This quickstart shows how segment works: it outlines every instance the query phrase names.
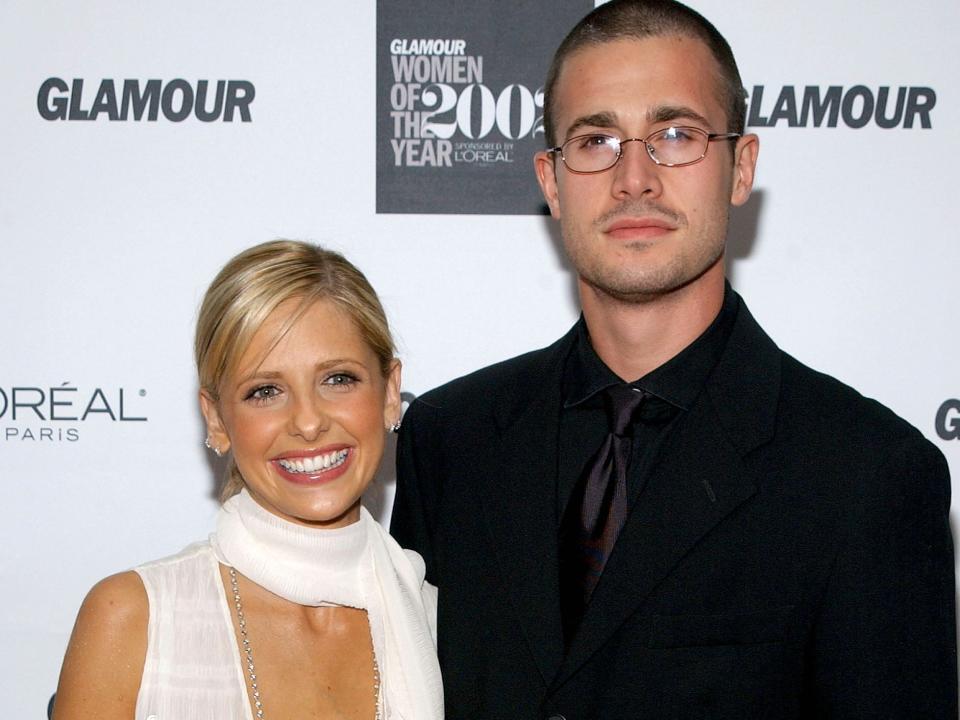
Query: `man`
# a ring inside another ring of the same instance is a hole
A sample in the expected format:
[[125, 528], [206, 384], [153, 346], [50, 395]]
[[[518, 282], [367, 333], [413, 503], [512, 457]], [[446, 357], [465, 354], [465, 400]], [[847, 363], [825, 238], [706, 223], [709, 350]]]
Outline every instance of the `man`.
[[612, 1], [589, 14], [568, 36], [554, 58], [546, 86], [546, 150], [535, 157], [537, 177], [577, 273], [582, 321], [554, 345], [468, 375], [420, 397], [407, 412], [398, 448], [398, 490], [391, 529], [401, 543], [424, 554], [430, 580], [439, 586], [439, 649], [449, 719], [511, 718], [957, 718], [953, 551], [948, 520], [950, 485], [945, 459], [922, 435], [881, 405], [784, 355], [755, 323], [743, 301], [725, 284], [723, 258], [729, 207], [749, 199], [759, 140], [744, 132], [745, 106], [741, 81], [730, 48], [711, 24], [690, 9], [668, 0]]

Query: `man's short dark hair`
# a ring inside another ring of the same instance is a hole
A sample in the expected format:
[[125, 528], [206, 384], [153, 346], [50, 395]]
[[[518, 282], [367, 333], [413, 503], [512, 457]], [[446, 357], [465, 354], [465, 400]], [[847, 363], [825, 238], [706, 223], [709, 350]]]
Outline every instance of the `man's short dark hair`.
[[556, 84], [564, 63], [568, 56], [585, 46], [596, 45], [622, 39], [639, 39], [676, 35], [700, 40], [705, 43], [718, 63], [721, 77], [720, 98], [726, 109], [729, 127], [719, 131], [743, 133], [746, 122], [746, 93], [730, 46], [716, 28], [702, 16], [690, 8], [673, 0], [610, 0], [585, 16], [570, 32], [557, 49], [548, 72], [545, 89], [544, 124], [547, 147], [556, 145], [553, 96]]

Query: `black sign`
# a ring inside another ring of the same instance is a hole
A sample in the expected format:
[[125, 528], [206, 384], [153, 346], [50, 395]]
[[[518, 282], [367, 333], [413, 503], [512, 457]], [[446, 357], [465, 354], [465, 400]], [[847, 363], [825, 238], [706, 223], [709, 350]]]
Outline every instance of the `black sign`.
[[439, 0], [377, 0], [377, 213], [442, 213], [539, 214], [546, 211], [533, 171], [533, 154], [544, 147], [542, 124], [543, 84], [552, 55], [565, 35], [594, 6], [590, 0], [559, 0], [546, 4], [507, 2], [462, 3]]

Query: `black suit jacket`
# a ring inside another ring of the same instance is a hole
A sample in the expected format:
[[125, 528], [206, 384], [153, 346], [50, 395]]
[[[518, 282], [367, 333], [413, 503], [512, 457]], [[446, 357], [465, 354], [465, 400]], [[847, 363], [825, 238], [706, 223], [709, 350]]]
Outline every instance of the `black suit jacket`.
[[398, 487], [391, 530], [402, 545], [418, 550], [426, 560], [429, 580], [439, 585], [439, 647], [448, 719], [601, 718], [958, 718], [953, 546], [948, 521], [950, 486], [945, 458], [920, 433], [884, 407], [827, 376], [811, 371], [780, 351], [741, 305], [727, 348], [694, 406], [672, 431], [618, 540], [569, 652], [564, 653], [558, 594], [556, 484], [561, 372], [574, 336], [571, 332], [552, 346], [476, 372], [423, 395], [406, 413], [398, 447]]

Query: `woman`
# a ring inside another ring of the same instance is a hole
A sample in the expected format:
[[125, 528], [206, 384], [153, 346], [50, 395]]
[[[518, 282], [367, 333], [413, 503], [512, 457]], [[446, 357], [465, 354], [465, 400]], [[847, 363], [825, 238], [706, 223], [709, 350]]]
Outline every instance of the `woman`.
[[207, 427], [206, 445], [219, 456], [228, 452], [229, 467], [215, 534], [175, 555], [105, 579], [95, 586], [82, 604], [64, 661], [53, 715], [54, 719], [199, 720], [246, 718], [320, 718], [440, 720], [444, 713], [435, 647], [435, 588], [424, 583], [421, 557], [401, 549], [359, 503], [380, 462], [387, 431], [400, 425], [400, 369], [381, 304], [363, 275], [339, 254], [297, 242], [275, 241], [252, 248], [232, 259], [212, 282], [201, 307], [195, 341], [201, 408]]

